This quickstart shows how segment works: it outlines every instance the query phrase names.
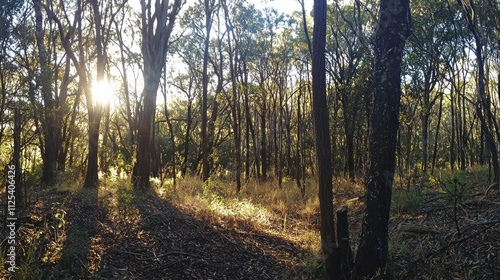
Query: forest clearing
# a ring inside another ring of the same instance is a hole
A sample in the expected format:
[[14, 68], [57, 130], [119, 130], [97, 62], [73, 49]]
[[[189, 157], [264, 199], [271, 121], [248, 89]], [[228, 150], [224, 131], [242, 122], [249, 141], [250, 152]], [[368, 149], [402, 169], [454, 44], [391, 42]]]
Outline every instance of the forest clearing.
[[500, 1], [490, 0], [294, 0], [286, 1], [259, 0], [4, 0], [0, 5], [0, 178], [1, 231], [0, 262], [4, 264], [0, 277], [7, 279], [296, 279], [500, 279]]

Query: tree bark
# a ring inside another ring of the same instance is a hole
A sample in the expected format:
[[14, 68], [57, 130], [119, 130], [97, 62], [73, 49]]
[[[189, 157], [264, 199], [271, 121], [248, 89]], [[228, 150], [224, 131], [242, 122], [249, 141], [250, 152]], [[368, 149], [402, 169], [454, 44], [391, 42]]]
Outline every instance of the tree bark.
[[202, 94], [201, 115], [202, 119], [201, 122], [201, 135], [202, 145], [201, 149], [202, 157], [202, 180], [205, 182], [209, 177], [209, 149], [207, 134], [207, 124], [208, 120], [207, 113], [208, 84], [209, 80], [208, 75], [209, 48], [210, 38], [210, 34], [212, 22], [212, 10], [215, 4], [214, 0], [204, 0], [205, 14], [205, 24], [206, 32], [204, 45], [203, 68], [202, 78], [203, 90]]
[[151, 171], [151, 152], [154, 147], [154, 122], [156, 110], [156, 98], [161, 76], [162, 70], [166, 62], [166, 56], [168, 48], [168, 44], [174, 25], [176, 17], [180, 10], [183, 3], [181, 0], [175, 0], [172, 4], [167, 1], [156, 1], [154, 13], [151, 10], [151, 6], [145, 0], [141, 0], [141, 5], [142, 11], [141, 15], [142, 37], [141, 51], [143, 56], [143, 70], [144, 88], [142, 93], [143, 99], [142, 110], [140, 114], [139, 120], [137, 156], [132, 178], [135, 188], [145, 190], [149, 190], [151, 187], [149, 180]]
[[322, 250], [325, 261], [324, 265], [325, 275], [327, 279], [335, 279], [340, 272], [336, 266], [339, 262], [333, 258], [337, 244], [335, 234], [335, 229], [333, 211], [333, 202], [332, 181], [330, 139], [328, 110], [326, 104], [326, 79], [325, 56], [326, 34], [326, 11], [327, 9], [326, 0], [314, 0], [314, 22], [313, 35], [312, 58], [313, 96], [312, 100], [314, 125], [315, 131], [315, 146], [318, 180], [320, 208], [320, 230]]
[[362, 227], [361, 239], [356, 258], [355, 274], [359, 278], [373, 278], [379, 275], [385, 275], [389, 257], [388, 244], [388, 225], [390, 210], [392, 188], [395, 166], [395, 151], [397, 143], [397, 132], [399, 125], [399, 113], [401, 90], [401, 67], [403, 51], [406, 40], [411, 31], [410, 20], [409, 0], [381, 0], [379, 20], [375, 37], [374, 90], [373, 99], [373, 107], [370, 119], [369, 151], [370, 163], [367, 182], [366, 207]]

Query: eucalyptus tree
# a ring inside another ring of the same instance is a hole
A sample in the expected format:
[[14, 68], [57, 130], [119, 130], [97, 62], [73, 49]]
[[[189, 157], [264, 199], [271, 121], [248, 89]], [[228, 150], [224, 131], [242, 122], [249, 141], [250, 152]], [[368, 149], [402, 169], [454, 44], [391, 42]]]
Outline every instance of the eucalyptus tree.
[[176, 18], [180, 10], [184, 3], [182, 0], [176, 0], [172, 3], [165, 0], [158, 0], [151, 6], [151, 1], [141, 0], [141, 50], [143, 58], [143, 73], [144, 87], [142, 93], [142, 101], [138, 124], [139, 124], [136, 162], [134, 168], [132, 178], [134, 185], [137, 189], [147, 190], [151, 188], [149, 180], [151, 169], [151, 161], [154, 144], [154, 122], [156, 110], [156, 99], [162, 71], [165, 65], [169, 42], [174, 26]]
[[413, 7], [413, 15], [412, 20], [414, 33], [408, 40], [408, 56], [406, 56], [407, 68], [406, 74], [411, 77], [410, 86], [411, 91], [415, 91], [412, 95], [420, 99], [421, 109], [420, 108], [421, 123], [422, 155], [421, 160], [423, 173], [427, 172], [429, 160], [429, 138], [431, 117], [431, 113], [436, 102], [441, 99], [442, 92], [437, 92], [436, 87], [443, 79], [444, 58], [442, 53], [450, 38], [450, 29], [447, 23], [450, 19], [447, 12], [447, 8], [444, 2], [440, 1], [421, 1]]
[[[89, 3], [84, 3], [77, 1], [76, 5], [70, 7], [74, 9], [73, 23], [67, 16], [67, 6], [62, 1], [57, 9], [63, 11], [61, 17], [54, 12], [54, 7], [48, 6], [44, 6], [49, 19], [56, 25], [60, 40], [66, 54], [70, 59], [76, 70], [79, 80], [79, 88], [85, 93], [88, 116], [88, 143], [87, 166], [84, 185], [86, 187], [96, 187], [98, 184], [98, 158], [99, 136], [100, 124], [102, 112], [102, 103], [98, 102], [93, 92], [91, 79], [89, 76], [89, 59], [95, 57], [85, 52], [84, 42], [92, 41], [95, 49], [96, 65], [96, 78], [94, 83], [103, 81], [106, 67], [106, 43], [109, 32], [109, 27], [105, 24], [107, 21], [105, 10], [108, 5], [99, 5], [96, 0]], [[83, 19], [86, 12], [92, 13], [92, 21], [89, 30]], [[90, 34], [83, 34], [84, 31], [94, 31], [94, 36], [89, 38]], [[77, 43], [76, 50], [72, 43], [75, 38]], [[90, 12], [85, 8], [90, 4]], [[64, 18], [65, 22], [63, 23], [60, 17]]]
[[375, 37], [374, 54], [374, 78], [373, 107], [370, 118], [369, 153], [370, 163], [367, 184], [365, 203], [366, 207], [362, 225], [361, 241], [356, 256], [355, 271], [358, 277], [374, 277], [378, 274], [386, 274], [389, 258], [388, 237], [388, 226], [390, 211], [392, 189], [395, 166], [395, 154], [397, 142], [397, 133], [399, 126], [399, 113], [401, 90], [401, 68], [403, 52], [406, 41], [411, 31], [409, 0], [381, 0], [380, 4], [379, 19]]
[[[357, 86], [359, 81], [356, 81], [361, 64], [365, 61], [369, 59], [368, 54], [369, 50], [365, 44], [363, 35], [361, 30], [368, 22], [367, 16], [362, 14], [360, 6], [358, 1], [358, 5], [351, 6], [347, 5], [340, 6], [338, 3], [329, 6], [329, 15], [327, 23], [330, 31], [327, 40], [327, 59], [329, 63], [328, 72], [332, 79], [334, 84], [334, 95], [329, 97], [333, 104], [339, 99], [342, 105], [343, 122], [346, 150], [346, 165], [345, 172], [351, 180], [354, 180], [355, 174], [355, 134], [363, 119], [363, 89]], [[330, 106], [335, 109], [338, 106]], [[364, 135], [358, 135], [361, 139]]]
[[[203, 122], [207, 122], [207, 110], [208, 104], [203, 105], [205, 100], [207, 103], [209, 82], [208, 65], [210, 57], [208, 54], [208, 43], [206, 22], [207, 18], [203, 18], [204, 13], [209, 12], [211, 17], [212, 11], [206, 11], [204, 2], [200, 1], [193, 5], [188, 7], [179, 19], [179, 25], [184, 30], [181, 38], [172, 44], [173, 53], [179, 57], [186, 69], [178, 69], [172, 78], [172, 85], [176, 87], [177, 91], [184, 94], [187, 99], [187, 107], [185, 120], [186, 126], [184, 140], [183, 158], [181, 165], [181, 173], [184, 178], [187, 171], [190, 148], [190, 142], [192, 142], [192, 133], [198, 120], [195, 115], [197, 111], [195, 101], [199, 98], [199, 111]], [[200, 161], [202, 162], [202, 174], [204, 168], [203, 166], [205, 141], [207, 141], [206, 128], [202, 126], [201, 130], [205, 129], [205, 133], [201, 133], [201, 140], [199, 146], [197, 159], [192, 162], [192, 168], [195, 173], [198, 168]], [[207, 62], [206, 66], [204, 63], [200, 65], [199, 61], [204, 61], [206, 56]], [[209, 152], [205, 152], [208, 161]], [[210, 25], [212, 24], [212, 20], [210, 20]]]
[[320, 230], [322, 250], [325, 260], [324, 264], [326, 276], [326, 279], [334, 279], [337, 275], [341, 276], [338, 266], [339, 262], [334, 259], [334, 255], [337, 242], [335, 234], [335, 227], [333, 213], [333, 201], [331, 159], [329, 121], [328, 112], [326, 102], [326, 77], [325, 56], [326, 34], [326, 14], [327, 9], [326, 0], [314, 0], [314, 23], [312, 47], [312, 94], [313, 116], [315, 132], [315, 145], [320, 207]]
[[[278, 14], [278, 11], [274, 9], [265, 9], [263, 14], [259, 16], [260, 23], [258, 23], [257, 31], [253, 27], [253, 32], [258, 32], [258, 36], [255, 36], [255, 40], [250, 51], [252, 59], [249, 67], [252, 71], [250, 73], [250, 78], [257, 86], [253, 91], [253, 99], [258, 111], [257, 113], [259, 126], [256, 134], [260, 133], [260, 144], [253, 140], [254, 152], [256, 160], [257, 170], [256, 175], [262, 180], [267, 179], [271, 160], [273, 157], [276, 163], [276, 155], [272, 157], [272, 150], [277, 151], [276, 122], [275, 108], [273, 100], [276, 100], [275, 91], [275, 85], [273, 78], [276, 73], [275, 61], [278, 60], [277, 55], [277, 36], [279, 25], [283, 23], [283, 15]], [[257, 145], [260, 145], [260, 151], [257, 151]], [[272, 119], [272, 125], [268, 123]], [[273, 143], [274, 147], [270, 144]]]
[[[41, 70], [40, 73], [40, 78], [42, 97], [44, 102], [45, 118], [43, 123], [44, 131], [44, 139], [43, 172], [42, 181], [48, 185], [54, 185], [56, 177], [58, 143], [60, 131], [58, 131], [58, 125], [56, 122], [55, 112], [56, 104], [51, 83], [53, 76], [53, 71], [49, 63], [49, 59], [47, 52], [47, 48], [45, 44], [45, 31], [43, 25], [42, 9], [40, 0], [33, 0], [35, 15], [35, 35], [37, 44], [38, 56]], [[69, 62], [67, 68], [69, 71]]]
[[0, 143], [2, 143], [2, 139], [4, 135], [4, 131], [5, 127], [3, 122], [6, 118], [5, 115], [8, 102], [7, 101], [7, 96], [9, 92], [9, 88], [8, 81], [10, 80], [10, 76], [15, 72], [14, 66], [8, 50], [12, 43], [12, 37], [14, 29], [14, 19], [20, 10], [22, 1], [8, 0], [2, 3], [2, 7], [0, 10], [0, 99]]
[[229, 11], [228, 3], [224, 0], [222, 0], [221, 4], [224, 10], [225, 25], [227, 30], [229, 31], [227, 35], [227, 42], [231, 87], [231, 95], [227, 94], [227, 99], [230, 104], [231, 118], [231, 125], [234, 141], [234, 155], [235, 169], [236, 191], [238, 194], [242, 186], [241, 185], [241, 118], [240, 95], [237, 89], [237, 68], [239, 61], [238, 48], [235, 41], [234, 22]]
[[475, 52], [477, 63], [477, 99], [475, 103], [476, 111], [480, 121], [481, 127], [485, 137], [485, 141], [491, 154], [491, 158], [494, 176], [493, 181], [497, 187], [500, 179], [500, 169], [497, 144], [492, 133], [492, 125], [494, 121], [494, 117], [491, 111], [491, 99], [486, 93], [485, 67], [484, 63], [483, 50], [484, 45], [483, 41], [483, 37], [480, 30], [479, 20], [475, 2], [472, 0], [457, 0], [463, 11], [469, 29], [473, 36], [475, 44]]
[[201, 145], [202, 161], [202, 180], [204, 181], [208, 180], [209, 176], [209, 149], [207, 133], [207, 126], [208, 120], [207, 113], [208, 93], [209, 75], [208, 77], [209, 55], [210, 35], [212, 27], [213, 19], [212, 21], [213, 12], [215, 5], [215, 0], [204, 0], [205, 20], [205, 34], [204, 43], [202, 77], [202, 83], [203, 87], [201, 107], [201, 116], [202, 114], [201, 123], [201, 135], [202, 141]]
[[119, 111], [128, 125], [128, 139], [121, 139], [121, 146], [127, 161], [131, 161], [134, 147], [136, 143], [137, 133], [137, 107], [138, 100], [136, 88], [132, 89], [129, 83], [134, 80], [136, 84], [138, 79], [130, 79], [129, 73], [134, 70], [134, 65], [140, 65], [139, 56], [141, 55], [127, 45], [136, 43], [138, 39], [134, 31], [133, 19], [132, 15], [133, 11], [129, 5], [124, 5], [123, 9], [113, 19], [112, 24], [114, 25], [115, 43], [119, 49], [119, 62], [116, 62], [116, 68], [120, 74], [122, 82], [123, 91], [119, 91], [124, 95], [120, 96], [119, 100], [126, 103], [119, 107]]

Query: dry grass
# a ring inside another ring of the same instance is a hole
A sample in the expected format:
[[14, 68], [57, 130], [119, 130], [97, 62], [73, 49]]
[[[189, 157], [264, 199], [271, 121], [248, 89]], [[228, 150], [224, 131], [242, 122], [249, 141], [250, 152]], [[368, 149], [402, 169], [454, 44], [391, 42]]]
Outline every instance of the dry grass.
[[[175, 189], [171, 180], [152, 180], [157, 195], [165, 202], [171, 203], [187, 217], [191, 217], [219, 233], [226, 242], [243, 238], [250, 248], [255, 248], [276, 259], [280, 264], [307, 279], [320, 277], [322, 261], [320, 251], [317, 186], [313, 180], [307, 179], [304, 198], [294, 180], [285, 179], [280, 190], [276, 180], [244, 182], [240, 194], [236, 194], [234, 181], [216, 177], [205, 183], [195, 176], [179, 179]], [[33, 197], [32, 211], [19, 238], [22, 243], [20, 274], [29, 278], [45, 270], [45, 276], [65, 277], [72, 271], [66, 268], [62, 274], [57, 272], [64, 263], [68, 263], [82, 275], [100, 271], [101, 256], [121, 246], [128, 240], [141, 240], [144, 229], [138, 225], [147, 218], [159, 214], [145, 215], [138, 210], [139, 201], [144, 198], [133, 190], [128, 178], [109, 178], [103, 181], [97, 193], [80, 188], [81, 182], [77, 183], [70, 176], [55, 188], [36, 193]], [[451, 277], [462, 277], [456, 279], [485, 279], [498, 276], [500, 244], [497, 240], [499, 229], [497, 225], [488, 231], [433, 255], [428, 254], [457, 239], [455, 225], [464, 227], [476, 221], [500, 219], [498, 208], [499, 195], [470, 203], [474, 196], [459, 197], [463, 203], [460, 207], [456, 222], [451, 217], [453, 200], [439, 184], [449, 175], [442, 173], [419, 180], [409, 188], [403, 184], [395, 183], [390, 224], [390, 249], [396, 279], [447, 279]], [[334, 182], [335, 207], [346, 203], [349, 207], [350, 236], [354, 252], [359, 236], [364, 207], [361, 199], [355, 199], [364, 193], [364, 184], [336, 178]], [[462, 173], [460, 179], [467, 183], [467, 193], [474, 193], [485, 189], [484, 168]], [[439, 234], [416, 234], [400, 230], [408, 224], [436, 230]], [[90, 230], [86, 220], [78, 220], [91, 212], [94, 218]], [[471, 235], [483, 228], [470, 226], [461, 236]], [[71, 230], [77, 223], [83, 230]], [[78, 258], [89, 260], [84, 264], [79, 264]], [[286, 241], [286, 245], [280, 245], [278, 240]], [[80, 251], [87, 252], [82, 256], [78, 255]]]

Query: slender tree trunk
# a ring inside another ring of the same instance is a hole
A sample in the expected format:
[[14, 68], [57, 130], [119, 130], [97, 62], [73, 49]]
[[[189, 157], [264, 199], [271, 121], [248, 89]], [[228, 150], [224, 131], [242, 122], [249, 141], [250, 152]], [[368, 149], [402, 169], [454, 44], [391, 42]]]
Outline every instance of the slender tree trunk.
[[474, 37], [476, 45], [476, 55], [478, 71], [478, 78], [476, 112], [480, 120], [482, 130], [483, 130], [485, 141], [491, 155], [491, 159], [494, 176], [493, 182], [498, 185], [500, 177], [500, 166], [498, 156], [498, 151], [496, 142], [490, 128], [493, 121], [491, 112], [489, 99], [486, 95], [485, 75], [482, 48], [483, 47], [480, 34], [478, 30], [478, 18], [476, 13], [475, 4], [472, 0], [458, 0], [458, 2], [462, 7], [468, 23], [469, 28]]
[[[239, 193], [241, 186], [241, 136], [239, 110], [239, 100], [237, 90], [236, 72], [237, 58], [232, 47], [231, 39], [228, 32], [229, 63], [230, 65], [230, 72], [232, 87], [232, 102], [231, 107], [232, 125], [234, 138], [235, 154], [235, 166], [236, 192]], [[233, 30], [233, 28], [229, 21], [229, 13], [227, 3], [223, 0], [223, 7], [225, 12], [226, 24], [226, 28], [229, 30]]]
[[134, 119], [132, 116], [132, 112], [130, 98], [130, 94], [128, 86], [128, 79], [126, 63], [124, 48], [124, 44], [122, 36], [122, 28], [118, 28], [118, 21], [115, 21], [115, 26], [120, 49], [120, 59], [122, 71], [122, 75], [124, 92], [126, 107], [127, 120], [129, 128], [129, 132], [130, 146], [132, 150], [135, 144], [135, 124]]
[[438, 117], [437, 121], [438, 121], [436, 128], [436, 130], [434, 140], [434, 146], [432, 160], [431, 170], [431, 174], [433, 174], [435, 168], [437, 155], [438, 147], [438, 140], [441, 122], [442, 113], [443, 103], [443, 93], [441, 93], [439, 105]]
[[204, 0], [205, 12], [205, 19], [206, 35], [204, 44], [204, 48], [202, 82], [203, 86], [202, 99], [201, 113], [202, 117], [201, 130], [202, 145], [201, 149], [202, 157], [202, 180], [205, 182], [209, 177], [209, 152], [208, 147], [207, 128], [208, 116], [207, 118], [208, 96], [208, 84], [209, 80], [208, 75], [209, 48], [210, 38], [210, 34], [212, 23], [212, 11], [214, 4], [214, 0]]
[[42, 182], [50, 186], [54, 185], [56, 181], [57, 162], [58, 142], [58, 133], [60, 133], [60, 128], [58, 132], [56, 113], [56, 105], [52, 90], [51, 83], [53, 76], [51, 68], [48, 64], [47, 53], [45, 43], [45, 33], [43, 29], [43, 21], [41, 9], [41, 0], [33, 0], [35, 15], [35, 35], [37, 44], [38, 56], [40, 63], [41, 70], [40, 74], [40, 78], [42, 97], [44, 101], [44, 106], [43, 137], [45, 150], [42, 157], [43, 163]]
[[14, 112], [14, 144], [13, 163], [15, 167], [13, 171], [15, 172], [14, 176], [15, 180], [15, 201], [16, 211], [21, 212], [25, 205], [25, 194], [23, 188], [22, 174], [21, 163], [21, 139], [22, 127], [21, 122], [22, 122], [20, 109], [15, 107]]
[[[305, 187], [301, 183], [302, 176], [303, 176], [301, 167], [302, 161], [301, 152], [303, 148], [302, 143], [302, 116], [301, 109], [302, 103], [301, 105], [302, 89], [302, 77], [299, 77], [299, 86], [297, 100], [297, 134], [296, 157], [296, 167], [295, 165], [296, 172], [295, 176], [296, 178], [296, 182], [297, 186], [301, 192], [302, 198], [305, 198]], [[302, 76], [302, 73], [299, 74]]]
[[188, 103], [186, 121], [186, 133], [184, 143], [184, 150], [182, 167], [181, 172], [182, 177], [184, 178], [186, 174], [187, 170], [188, 161], [189, 153], [189, 142], [191, 130], [192, 118], [192, 102], [189, 96], [188, 98]]
[[164, 113], [169, 131], [170, 136], [171, 140], [172, 150], [172, 175], [174, 191], [175, 191], [176, 185], [176, 179], [177, 175], [176, 166], [176, 144], [175, 139], [172, 122], [170, 118], [170, 115], [168, 111], [167, 104], [167, 94], [166, 89], [167, 83], [166, 79], [166, 75], [164, 72], [164, 81], [165, 89], [163, 90], [164, 108]]
[[[429, 136], [429, 122], [430, 112], [428, 112], [428, 108], [424, 108], [424, 112], [421, 118], [422, 126], [422, 171], [424, 174], [427, 173], [428, 156]], [[423, 105], [426, 107], [429, 107], [427, 106]]]
[[325, 259], [324, 266], [326, 279], [336, 279], [340, 274], [337, 268], [339, 263], [334, 256], [337, 245], [333, 212], [333, 202], [330, 139], [328, 110], [326, 104], [326, 70], [325, 66], [326, 22], [326, 11], [327, 9], [326, 0], [314, 0], [314, 24], [313, 35], [312, 58], [313, 96], [312, 102], [313, 106], [313, 122], [315, 130], [315, 147], [319, 190], [320, 212], [320, 230], [322, 249], [323, 255]]
[[401, 67], [403, 52], [406, 40], [410, 33], [410, 17], [409, 0], [381, 0], [380, 5], [379, 20], [375, 37], [374, 91], [373, 98], [373, 108], [370, 119], [370, 129], [369, 144], [370, 164], [367, 182], [366, 208], [363, 220], [361, 239], [356, 258], [355, 272], [358, 278], [366, 277], [371, 278], [377, 275], [385, 275], [389, 257], [388, 244], [388, 226], [390, 211], [391, 197], [395, 166], [395, 151], [396, 147], [401, 90]]
[[[88, 132], [89, 136], [88, 141], [88, 159], [87, 170], [84, 183], [84, 187], [97, 187], [99, 182], [98, 173], [98, 156], [99, 136], [99, 132], [102, 113], [102, 104], [94, 100], [88, 82], [86, 94], [89, 123]], [[101, 83], [104, 79], [104, 74], [105, 60], [104, 56], [102, 32], [101, 17], [97, 0], [93, 0], [91, 3], [94, 14], [95, 26], [95, 41], [97, 53], [97, 74], [96, 81]]]
[[267, 108], [266, 104], [267, 104], [266, 96], [265, 94], [262, 101], [260, 118], [261, 142], [261, 162], [262, 168], [261, 177], [262, 181], [267, 179], [267, 167], [268, 169], [267, 162], [268, 164], [267, 157], [267, 148], [266, 150], [267, 145], [266, 134], [267, 136], [266, 125], [267, 120], [266, 118], [267, 112]]

